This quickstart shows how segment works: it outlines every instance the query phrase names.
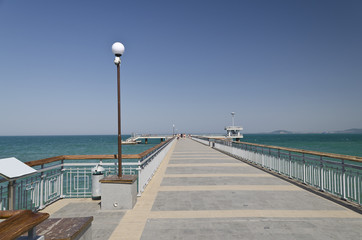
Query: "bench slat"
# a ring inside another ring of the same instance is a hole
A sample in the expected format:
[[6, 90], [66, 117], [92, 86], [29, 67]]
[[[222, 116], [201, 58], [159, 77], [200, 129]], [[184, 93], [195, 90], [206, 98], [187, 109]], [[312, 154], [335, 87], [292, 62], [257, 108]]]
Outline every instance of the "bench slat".
[[92, 216], [88, 217], [64, 218], [50, 218], [38, 225], [36, 231], [37, 235], [44, 236], [45, 240], [49, 239], [56, 240], [70, 240], [77, 239], [77, 237], [82, 235], [91, 225], [93, 218]]
[[[23, 210], [19, 211], [6, 211], [2, 214], [3, 218], [7, 218], [6, 220], [0, 223], [0, 240], [14, 239], [18, 237], [27, 232], [45, 220], [49, 217], [49, 213], [34, 213], [29, 210]], [[10, 213], [13, 212], [13, 214]]]

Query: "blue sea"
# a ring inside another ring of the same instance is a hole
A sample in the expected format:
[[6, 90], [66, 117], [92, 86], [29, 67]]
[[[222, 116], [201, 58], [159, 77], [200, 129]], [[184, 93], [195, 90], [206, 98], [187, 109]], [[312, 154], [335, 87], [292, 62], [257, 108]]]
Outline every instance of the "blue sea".
[[261, 144], [292, 148], [308, 150], [331, 153], [347, 155], [356, 156], [362, 157], [362, 134], [245, 134], [243, 139], [241, 141]]
[[[42, 159], [62, 155], [86, 155], [109, 154], [117, 154], [118, 150], [117, 146], [118, 138], [116, 135], [86, 135], [82, 136], [0, 136], [0, 158], [15, 157], [24, 162]], [[149, 144], [122, 145], [122, 154], [138, 154], [160, 143], [160, 140], [148, 140]], [[130, 135], [122, 135], [122, 139], [124, 140], [130, 137]]]
[[[0, 158], [15, 157], [24, 162], [52, 157], [62, 155], [78, 155], [101, 154], [117, 154], [117, 136], [109, 135], [95, 135], [93, 136], [0, 136]], [[362, 134], [270, 134], [245, 134], [242, 141], [261, 144], [301, 149], [340, 154], [356, 156], [362, 157]], [[122, 150], [123, 154], [135, 154], [140, 153], [158, 144], [161, 140], [150, 140], [149, 144], [123, 145]], [[125, 135], [121, 137], [126, 140], [130, 135]]]

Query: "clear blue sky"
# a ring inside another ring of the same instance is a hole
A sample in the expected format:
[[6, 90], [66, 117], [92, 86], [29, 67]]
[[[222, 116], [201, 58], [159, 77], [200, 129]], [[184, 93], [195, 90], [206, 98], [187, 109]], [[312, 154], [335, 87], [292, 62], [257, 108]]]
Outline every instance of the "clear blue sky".
[[272, 1], [268, 0], [232, 1], [189, 0], [177, 1], [40, 1], [0, 0], [0, 135], [87, 134], [117, 134], [116, 71], [110, 45], [120, 40], [126, 47], [121, 66], [122, 96], [122, 133], [170, 133], [174, 123], [179, 132], [196, 133], [221, 133], [225, 125], [231, 124], [230, 112], [236, 112], [235, 123], [243, 126], [246, 133], [266, 132], [281, 129], [305, 132], [341, 130], [351, 128], [362, 128], [362, 1], [302, 0]]

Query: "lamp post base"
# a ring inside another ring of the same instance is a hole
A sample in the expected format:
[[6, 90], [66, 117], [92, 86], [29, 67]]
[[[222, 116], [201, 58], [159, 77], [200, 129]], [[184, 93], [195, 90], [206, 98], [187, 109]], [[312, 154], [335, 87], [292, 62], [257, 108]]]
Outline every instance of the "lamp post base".
[[101, 184], [101, 210], [113, 210], [132, 209], [137, 201], [137, 175], [124, 175], [121, 177], [115, 175], [111, 175], [104, 178], [100, 180]]

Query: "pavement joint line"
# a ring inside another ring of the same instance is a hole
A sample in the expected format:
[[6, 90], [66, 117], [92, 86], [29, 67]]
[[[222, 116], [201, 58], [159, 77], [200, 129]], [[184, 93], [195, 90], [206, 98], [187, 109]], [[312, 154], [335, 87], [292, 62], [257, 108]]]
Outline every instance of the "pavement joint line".
[[168, 191], [166, 192], [181, 191], [304, 191], [304, 190], [296, 186], [292, 185], [190, 185], [186, 186], [160, 186], [159, 191]]
[[149, 219], [185, 219], [208, 218], [212, 219], [217, 218], [341, 218], [339, 219], [348, 218], [355, 218], [359, 219], [362, 218], [362, 215], [352, 211], [348, 210], [202, 210], [200, 211], [152, 211], [149, 215]]
[[111, 235], [110, 239], [119, 240], [117, 239], [137, 240], [141, 238], [143, 231], [147, 221], [148, 217], [158, 193], [158, 188], [160, 187], [162, 180], [167, 168], [168, 163], [177, 143], [175, 141], [153, 177], [146, 188], [141, 197], [137, 198], [137, 201], [133, 209], [128, 210], [123, 217], [120, 222]]
[[186, 163], [188, 164], [182, 163], [184, 164], [168, 164], [168, 167], [219, 167], [217, 166], [224, 167], [250, 167], [250, 166], [244, 163]]
[[64, 199], [61, 199], [47, 206], [43, 209], [38, 212], [43, 212], [48, 213], [51, 215], [55, 213], [59, 210], [68, 205], [68, 204], [75, 203], [94, 202], [96, 202], [95, 201], [89, 198], [68, 198]]
[[192, 178], [211, 177], [260, 177], [265, 178], [263, 177], [271, 178], [275, 177], [269, 174], [167, 174], [163, 176], [165, 177], [163, 178]]

